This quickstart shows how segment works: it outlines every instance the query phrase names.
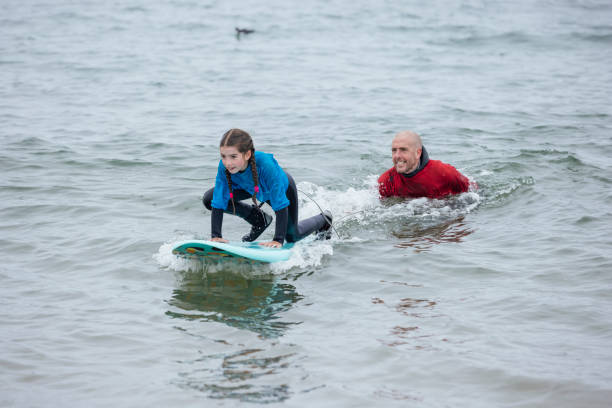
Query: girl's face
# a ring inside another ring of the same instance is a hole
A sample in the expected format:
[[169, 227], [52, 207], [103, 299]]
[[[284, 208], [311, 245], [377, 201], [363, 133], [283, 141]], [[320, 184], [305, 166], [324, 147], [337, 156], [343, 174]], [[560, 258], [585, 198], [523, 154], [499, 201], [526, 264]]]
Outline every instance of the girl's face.
[[247, 168], [249, 160], [251, 156], [251, 152], [250, 150], [245, 153], [240, 153], [235, 146], [221, 146], [220, 149], [221, 159], [224, 166], [232, 175], [238, 172], [243, 171]]

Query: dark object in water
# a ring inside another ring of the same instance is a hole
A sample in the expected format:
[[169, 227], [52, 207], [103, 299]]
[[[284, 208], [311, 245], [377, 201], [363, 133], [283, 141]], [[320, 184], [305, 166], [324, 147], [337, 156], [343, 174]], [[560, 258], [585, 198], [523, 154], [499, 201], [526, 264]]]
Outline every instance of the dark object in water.
[[238, 36], [240, 36], [242, 34], [250, 34], [254, 32], [255, 32], [255, 30], [247, 29], [243, 29], [236, 27], [235, 28], [237, 37]]

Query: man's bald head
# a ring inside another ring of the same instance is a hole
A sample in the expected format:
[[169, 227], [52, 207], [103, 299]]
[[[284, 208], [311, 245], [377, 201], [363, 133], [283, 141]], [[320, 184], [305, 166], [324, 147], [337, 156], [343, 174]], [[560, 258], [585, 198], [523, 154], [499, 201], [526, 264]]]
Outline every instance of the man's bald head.
[[419, 135], [415, 132], [408, 130], [398, 132], [395, 136], [393, 140], [404, 140], [412, 147], [416, 149], [422, 149], [422, 141]]

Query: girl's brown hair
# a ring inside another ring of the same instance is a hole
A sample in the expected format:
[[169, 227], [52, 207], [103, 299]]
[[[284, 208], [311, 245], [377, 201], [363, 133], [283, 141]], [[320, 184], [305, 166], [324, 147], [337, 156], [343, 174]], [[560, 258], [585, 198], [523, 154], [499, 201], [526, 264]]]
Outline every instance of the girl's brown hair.
[[[236, 147], [239, 152], [244, 154], [250, 150], [251, 154], [249, 161], [251, 168], [254, 185], [254, 193], [251, 197], [256, 207], [258, 206], [256, 194], [259, 190], [259, 182], [255, 159], [255, 148], [251, 137], [247, 132], [240, 129], [235, 128], [227, 131], [223, 136], [220, 143], [220, 147]], [[232, 187], [231, 174], [226, 168], [225, 173], [229, 188], [233, 208], [233, 212], [235, 215], [235, 206]]]

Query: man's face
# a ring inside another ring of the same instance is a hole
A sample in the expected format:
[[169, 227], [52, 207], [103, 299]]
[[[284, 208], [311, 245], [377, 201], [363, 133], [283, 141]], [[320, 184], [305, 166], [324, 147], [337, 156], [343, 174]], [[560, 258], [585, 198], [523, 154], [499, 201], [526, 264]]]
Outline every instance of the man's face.
[[392, 158], [395, 169], [399, 173], [409, 173], [418, 167], [422, 149], [415, 146], [410, 138], [404, 137], [396, 137], [392, 143]]

